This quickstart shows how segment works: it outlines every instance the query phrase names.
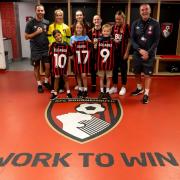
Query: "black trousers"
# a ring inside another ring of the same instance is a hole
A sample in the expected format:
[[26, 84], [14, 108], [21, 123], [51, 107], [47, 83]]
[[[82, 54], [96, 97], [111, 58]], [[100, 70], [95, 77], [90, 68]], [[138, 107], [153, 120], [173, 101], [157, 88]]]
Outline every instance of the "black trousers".
[[97, 74], [96, 67], [96, 60], [94, 56], [91, 60], [91, 86], [96, 86], [96, 72]]
[[121, 83], [122, 85], [126, 85], [127, 83], [127, 60], [124, 60], [123, 58], [118, 51], [115, 51], [114, 63], [113, 74], [112, 78], [113, 84], [118, 84], [118, 75], [119, 69], [120, 67], [121, 77]]

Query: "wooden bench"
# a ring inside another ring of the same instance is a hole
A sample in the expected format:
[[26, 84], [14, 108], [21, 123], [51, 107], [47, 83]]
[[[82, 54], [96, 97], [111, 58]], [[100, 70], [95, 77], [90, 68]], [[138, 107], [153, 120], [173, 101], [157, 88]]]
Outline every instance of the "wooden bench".
[[160, 75], [180, 75], [180, 71], [179, 73], [173, 73], [167, 72], [165, 71], [166, 72], [161, 72], [159, 71], [161, 64], [159, 63], [164, 62], [170, 63], [179, 61], [180, 63], [180, 55], [158, 55], [157, 54], [156, 59], [155, 74]]

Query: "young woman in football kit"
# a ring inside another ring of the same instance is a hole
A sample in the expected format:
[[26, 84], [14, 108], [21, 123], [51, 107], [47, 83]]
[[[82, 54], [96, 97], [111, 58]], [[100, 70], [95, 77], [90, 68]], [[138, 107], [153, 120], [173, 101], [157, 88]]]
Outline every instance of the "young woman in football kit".
[[[89, 24], [85, 19], [85, 14], [82, 10], [78, 9], [75, 13], [75, 18], [74, 22], [71, 27], [71, 33], [73, 36], [75, 32], [75, 28], [78, 21], [79, 22], [83, 24], [84, 32], [86, 34], [88, 33], [90, 29], [90, 25]], [[79, 88], [77, 84], [74, 89], [76, 90], [80, 89]], [[74, 67], [73, 60], [72, 63], [71, 67]], [[76, 82], [78, 84], [77, 82], [77, 78], [75, 74]], [[74, 69], [71, 70], [74, 71]]]
[[126, 91], [127, 77], [127, 62], [129, 54], [130, 46], [130, 32], [128, 24], [126, 24], [125, 19], [125, 14], [121, 11], [117, 11], [115, 15], [115, 23], [112, 28], [112, 37], [113, 37], [116, 44], [115, 53], [115, 64], [113, 70], [113, 74], [112, 78], [113, 84], [112, 88], [110, 90], [110, 94], [118, 92], [118, 73], [120, 67], [121, 77], [121, 88], [119, 92], [119, 96], [120, 95], [125, 95]]
[[102, 35], [102, 30], [101, 26], [102, 20], [100, 16], [101, 15], [94, 15], [93, 20], [94, 27], [89, 31], [88, 35], [94, 45], [92, 57], [91, 62], [91, 88], [92, 92], [95, 92], [96, 90], [96, 75], [97, 69], [96, 64], [97, 66], [96, 61], [97, 49], [95, 48], [97, 45], [98, 40]]

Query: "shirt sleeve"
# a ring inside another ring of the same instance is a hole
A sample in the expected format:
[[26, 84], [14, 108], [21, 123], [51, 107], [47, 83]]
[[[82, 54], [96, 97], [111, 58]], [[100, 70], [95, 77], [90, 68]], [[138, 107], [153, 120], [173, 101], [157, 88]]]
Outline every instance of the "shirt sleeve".
[[131, 29], [131, 42], [134, 49], [138, 51], [139, 47], [141, 47], [137, 44], [136, 40], [136, 36], [135, 29], [136, 22], [137, 21], [133, 22]]
[[25, 33], [30, 34], [32, 33], [32, 24], [30, 20], [29, 22], [27, 22], [25, 29]]
[[74, 39], [74, 36], [71, 36], [70, 41], [70, 46], [72, 46], [72, 43]]
[[48, 32], [48, 39], [50, 44], [53, 44], [51, 43], [55, 42], [55, 40], [53, 36], [54, 25], [52, 23], [49, 27]]
[[70, 26], [67, 26], [66, 33], [66, 41], [69, 45], [70, 43], [71, 31], [69, 27]]
[[155, 26], [154, 27], [154, 35], [153, 39], [154, 41], [151, 47], [148, 51], [149, 55], [154, 54], [156, 51], [156, 49], [158, 45], [160, 37], [160, 26], [158, 22], [157, 22]]
[[85, 41], [90, 40], [90, 39], [86, 34], [85, 39]]

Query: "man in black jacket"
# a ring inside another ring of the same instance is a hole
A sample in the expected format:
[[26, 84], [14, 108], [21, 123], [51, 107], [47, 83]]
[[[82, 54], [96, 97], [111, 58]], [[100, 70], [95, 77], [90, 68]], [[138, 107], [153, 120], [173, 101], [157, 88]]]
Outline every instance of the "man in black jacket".
[[[151, 9], [149, 4], [141, 4], [139, 9], [141, 17], [141, 18], [133, 22], [131, 30], [131, 40], [134, 51], [133, 56], [133, 72], [135, 73], [135, 77], [137, 85], [137, 89], [134, 92], [130, 93], [134, 96], [144, 93], [143, 99], [143, 103], [146, 104], [149, 102], [149, 93], [151, 82], [151, 77], [153, 73], [153, 66], [155, 58], [157, 46], [159, 42], [160, 34], [160, 27], [158, 22], [154, 19], [150, 17]], [[141, 76], [141, 72], [145, 73], [144, 74], [145, 80], [145, 89], [143, 89], [142, 84]]]

